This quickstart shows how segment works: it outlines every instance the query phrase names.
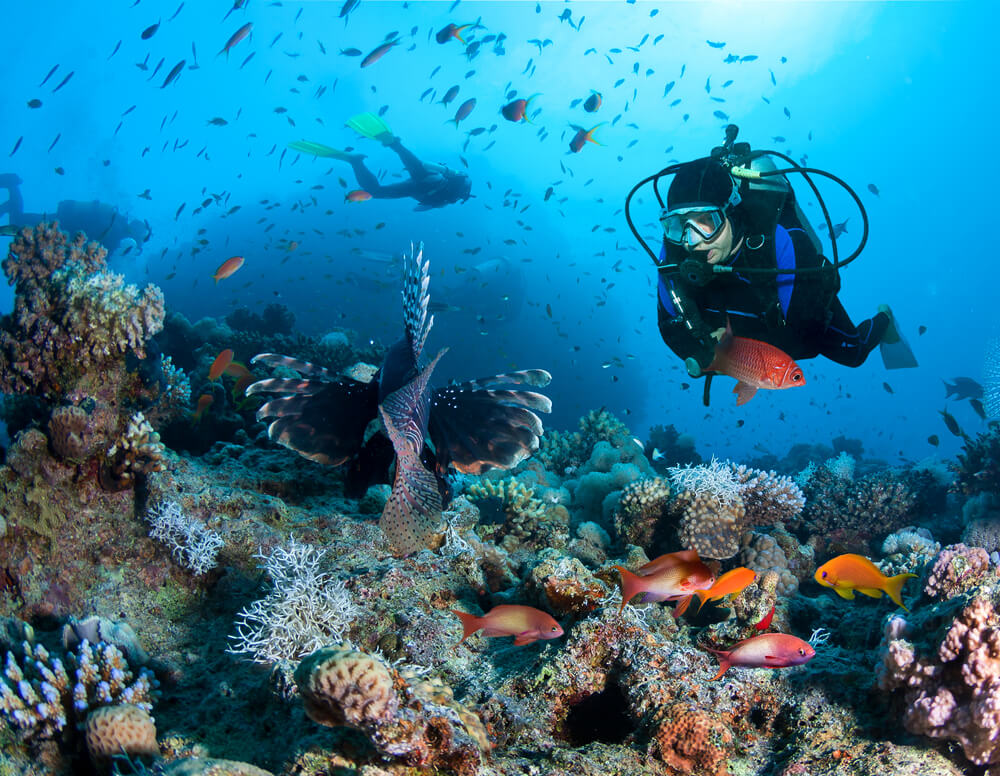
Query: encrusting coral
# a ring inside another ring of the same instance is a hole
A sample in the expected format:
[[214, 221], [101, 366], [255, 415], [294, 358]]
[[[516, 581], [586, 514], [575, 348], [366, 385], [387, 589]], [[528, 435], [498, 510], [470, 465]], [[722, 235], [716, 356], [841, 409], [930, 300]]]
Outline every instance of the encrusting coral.
[[89, 713], [84, 724], [84, 734], [88, 751], [92, 760], [98, 765], [110, 764], [113, 758], [124, 755], [130, 758], [152, 758], [159, 754], [156, 738], [155, 722], [146, 710], [133, 704], [121, 704], [112, 706], [101, 707]]

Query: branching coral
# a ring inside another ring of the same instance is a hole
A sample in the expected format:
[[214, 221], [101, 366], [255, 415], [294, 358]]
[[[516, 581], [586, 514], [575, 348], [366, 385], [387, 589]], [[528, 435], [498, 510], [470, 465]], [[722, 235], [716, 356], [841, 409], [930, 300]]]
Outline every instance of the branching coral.
[[159, 434], [155, 432], [141, 412], [136, 412], [131, 418], [122, 436], [108, 450], [99, 472], [100, 483], [106, 490], [121, 490], [132, 487], [137, 476], [163, 471], [167, 468], [164, 459], [165, 447], [160, 441]]
[[571, 432], [548, 431], [541, 439], [540, 448], [535, 457], [548, 469], [557, 473], [561, 476], [572, 472], [581, 466], [588, 460], [595, 445], [602, 441], [610, 443], [613, 447], [620, 447], [626, 444], [633, 444], [629, 429], [609, 412], [602, 409], [592, 411], [579, 420], [579, 431]]
[[741, 535], [751, 527], [764, 525], [769, 526], [790, 519], [799, 513], [805, 502], [802, 492], [792, 479], [775, 474], [713, 459], [709, 464], [672, 468], [669, 473], [675, 486], [682, 490], [672, 506], [673, 511], [680, 515], [679, 538], [684, 546], [694, 548], [704, 557], [720, 559], [730, 558], [738, 552]]
[[99, 370], [122, 359], [129, 349], [142, 359], [146, 341], [163, 327], [163, 295], [156, 286], [149, 285], [141, 292], [136, 286], [125, 284], [122, 276], [107, 271], [104, 249], [80, 233], [71, 241], [53, 224], [41, 224], [33, 230], [25, 228], [12, 243], [2, 269], [16, 288], [14, 312], [0, 325], [0, 389], [9, 393], [25, 393], [58, 399], [81, 376], [90, 370]]
[[992, 423], [987, 431], [979, 433], [975, 439], [966, 439], [962, 452], [958, 456], [958, 471], [957, 489], [968, 495], [984, 492], [1000, 493], [1000, 425]]
[[[535, 497], [535, 489], [525, 486], [514, 477], [498, 480], [484, 479], [471, 485], [466, 492], [467, 499], [480, 509], [481, 533], [492, 533], [495, 539], [502, 537], [503, 544], [509, 548], [518, 543], [548, 534], [548, 542], [555, 539], [554, 533], [559, 533], [558, 543], [563, 544], [567, 541], [566, 525], [557, 525], [546, 521], [549, 511], [544, 503]], [[557, 507], [553, 511], [566, 511]]]
[[19, 656], [12, 650], [7, 651], [3, 674], [0, 678], [0, 711], [23, 739], [52, 737], [70, 723], [84, 719], [92, 709], [120, 704], [131, 704], [150, 711], [158, 683], [148, 669], [141, 667], [136, 678], [122, 652], [115, 646], [103, 643], [92, 645], [84, 639], [75, 650], [61, 657], [53, 657], [43, 646], [24, 641]]
[[977, 598], [961, 610], [938, 647], [936, 657], [919, 656], [914, 644], [906, 639], [910, 629], [905, 619], [897, 615], [887, 622], [883, 638], [882, 663], [879, 673], [879, 686], [884, 690], [903, 688], [907, 705], [903, 720], [907, 730], [915, 734], [958, 741], [969, 761], [979, 765], [1000, 763], [1000, 619], [994, 605], [986, 598]]

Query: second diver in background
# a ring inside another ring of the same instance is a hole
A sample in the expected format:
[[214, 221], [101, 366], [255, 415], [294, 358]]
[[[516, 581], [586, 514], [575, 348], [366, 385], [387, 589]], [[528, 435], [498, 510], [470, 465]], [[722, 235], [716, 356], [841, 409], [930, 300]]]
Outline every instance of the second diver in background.
[[377, 140], [397, 154], [409, 176], [408, 180], [383, 186], [364, 163], [365, 154], [350, 153], [308, 141], [298, 141], [288, 144], [291, 150], [312, 154], [319, 157], [339, 159], [349, 163], [362, 190], [376, 199], [412, 198], [418, 202], [416, 210], [429, 210], [468, 200], [471, 195], [471, 180], [467, 174], [441, 165], [423, 162], [404, 146], [381, 119], [370, 113], [363, 113], [349, 119], [347, 125], [365, 137]]

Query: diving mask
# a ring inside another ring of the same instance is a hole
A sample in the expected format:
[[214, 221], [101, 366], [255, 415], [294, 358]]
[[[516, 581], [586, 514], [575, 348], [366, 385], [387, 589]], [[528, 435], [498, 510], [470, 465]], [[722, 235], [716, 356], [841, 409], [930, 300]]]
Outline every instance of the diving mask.
[[665, 238], [668, 242], [678, 245], [694, 246], [704, 241], [709, 241], [718, 236], [725, 224], [726, 217], [722, 209], [714, 205], [692, 205], [673, 208], [669, 211], [664, 211], [660, 219]]

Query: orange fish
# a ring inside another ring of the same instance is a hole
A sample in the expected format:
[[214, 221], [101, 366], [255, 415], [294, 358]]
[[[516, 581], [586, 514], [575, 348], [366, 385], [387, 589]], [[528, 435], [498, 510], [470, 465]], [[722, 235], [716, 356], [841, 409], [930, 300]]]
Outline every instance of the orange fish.
[[206, 393], [199, 396], [195, 410], [192, 416], [192, 422], [196, 423], [200, 421], [205, 412], [214, 401], [214, 397], [210, 394]]
[[598, 145], [604, 145], [593, 138], [593, 132], [605, 122], [602, 122], [587, 130], [577, 125], [571, 125], [571, 127], [577, 130], [575, 135], [569, 145], [571, 152], [578, 153], [588, 141]]
[[695, 592], [711, 587], [715, 580], [710, 570], [699, 560], [693, 561], [679, 561], [644, 576], [633, 573], [621, 566], [615, 566], [621, 576], [622, 602], [619, 613], [624, 609], [625, 604], [637, 594], [644, 593], [642, 602], [679, 601], [673, 613], [677, 618], [686, 610]]
[[450, 610], [461, 619], [463, 627], [463, 636], [459, 644], [463, 642], [471, 635], [481, 629], [485, 637], [515, 636], [514, 645], [520, 646], [532, 643], [539, 639], [553, 639], [562, 636], [564, 631], [557, 621], [545, 612], [532, 607], [520, 605], [498, 605], [481, 617], [457, 610]]
[[255, 379], [251, 373], [247, 372], [247, 374], [239, 377], [236, 382], [233, 388], [232, 393], [234, 401], [238, 402], [245, 398], [245, 393], [246, 389]]
[[731, 666], [761, 668], [779, 668], [804, 664], [815, 656], [815, 649], [807, 642], [790, 634], [773, 633], [754, 636], [739, 642], [728, 650], [708, 650], [718, 657], [720, 663], [718, 673], [713, 677], [713, 681], [719, 679]]
[[881, 598], [883, 591], [899, 606], [908, 611], [901, 599], [902, 587], [906, 580], [918, 576], [909, 572], [890, 577], [885, 576], [869, 559], [857, 554], [843, 554], [828, 561], [818, 568], [814, 576], [818, 583], [831, 588], [844, 599], [853, 600], [855, 590], [873, 598]]
[[502, 115], [508, 120], [514, 123], [528, 120], [526, 115], [531, 102], [538, 95], [536, 94], [526, 98], [516, 99], [501, 108]]
[[373, 198], [372, 196], [368, 191], [360, 190], [353, 190], [347, 193], [345, 197], [345, 202], [352, 202], [354, 203], [367, 201]]
[[759, 389], [785, 389], [803, 385], [807, 382], [801, 369], [792, 358], [778, 348], [761, 341], [734, 336], [727, 321], [726, 333], [716, 347], [714, 359], [706, 371], [725, 375], [738, 380], [733, 392], [737, 394], [737, 406], [749, 401]]
[[230, 277], [244, 265], [244, 258], [241, 256], [234, 256], [222, 263], [218, 268], [212, 277], [217, 284], [219, 280]]
[[253, 28], [253, 24], [248, 22], [233, 34], [219, 53], [219, 55], [226, 53], [228, 59], [228, 53], [230, 49], [249, 35]]
[[737, 567], [725, 573], [707, 590], [699, 590], [696, 594], [700, 601], [699, 610], [708, 601], [720, 599], [727, 595], [740, 592], [752, 583], [756, 577], [755, 572], [745, 567]]
[[223, 370], [223, 373], [233, 377], [240, 378], [248, 377], [252, 376], [250, 372], [245, 365], [232, 359], [229, 364], [227, 364]]
[[218, 354], [210, 368], [208, 378], [211, 381], [217, 380], [230, 365], [232, 361], [234, 354], [231, 349], [224, 349]]

